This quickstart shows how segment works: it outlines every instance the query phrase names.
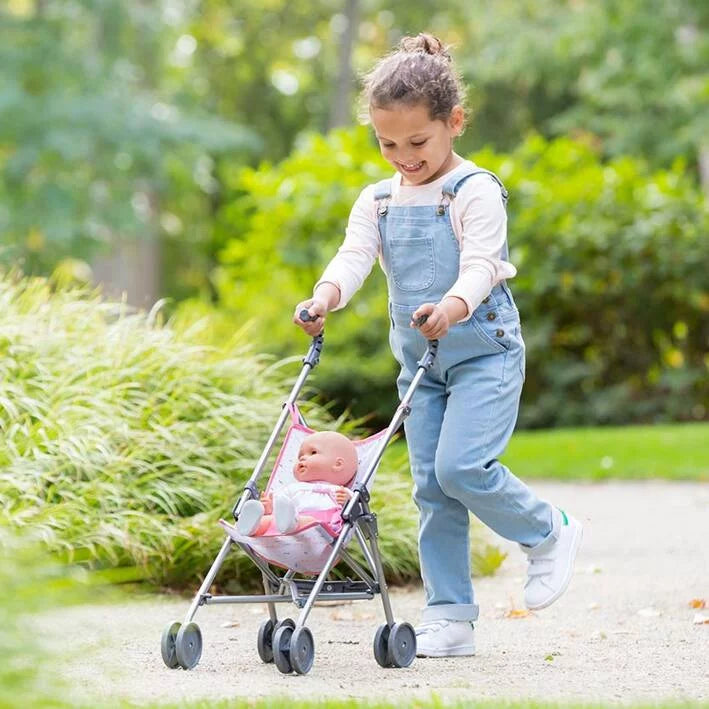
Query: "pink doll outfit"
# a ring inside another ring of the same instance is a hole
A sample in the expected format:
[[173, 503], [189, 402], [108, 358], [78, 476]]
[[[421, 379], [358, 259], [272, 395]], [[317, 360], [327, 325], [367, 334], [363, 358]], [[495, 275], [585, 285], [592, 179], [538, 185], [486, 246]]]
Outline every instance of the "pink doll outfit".
[[290, 499], [294, 506], [297, 515], [305, 515], [313, 517], [329, 532], [335, 537], [342, 529], [341, 506], [336, 501], [335, 494], [339, 486], [330, 483], [320, 482], [294, 482], [280, 488], [274, 495], [274, 505], [276, 496], [284, 496]]

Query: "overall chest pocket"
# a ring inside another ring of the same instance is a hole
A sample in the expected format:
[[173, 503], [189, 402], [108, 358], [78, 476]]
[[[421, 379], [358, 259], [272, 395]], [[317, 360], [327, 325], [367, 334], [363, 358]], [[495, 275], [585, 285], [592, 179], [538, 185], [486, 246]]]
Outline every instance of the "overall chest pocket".
[[395, 284], [400, 290], [409, 292], [425, 290], [433, 285], [435, 278], [435, 268], [433, 240], [433, 236], [416, 236], [404, 239], [392, 238], [390, 242], [391, 265], [392, 275]]

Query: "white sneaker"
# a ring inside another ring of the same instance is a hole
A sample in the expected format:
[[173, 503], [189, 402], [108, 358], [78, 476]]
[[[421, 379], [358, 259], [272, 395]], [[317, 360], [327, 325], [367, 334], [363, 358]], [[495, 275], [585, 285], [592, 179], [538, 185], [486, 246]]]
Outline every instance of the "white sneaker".
[[442, 619], [438, 620], [425, 621], [415, 628], [418, 657], [433, 657], [466, 656], [475, 654], [474, 627], [472, 621], [458, 621]]
[[557, 540], [551, 543], [542, 542], [537, 547], [531, 548], [519, 545], [527, 553], [529, 561], [527, 581], [525, 585], [525, 603], [528, 609], [537, 610], [547, 607], [559, 598], [567, 588], [573, 573], [574, 561], [582, 539], [582, 526], [578, 521], [559, 510], [562, 519]]
[[284, 495], [275, 494], [273, 498], [273, 512], [275, 525], [279, 532], [283, 534], [287, 534], [295, 530], [297, 526], [297, 515], [294, 503], [290, 498]]
[[264, 514], [264, 506], [259, 500], [253, 499], [249, 499], [243, 506], [235, 526], [237, 532], [242, 535], [249, 536], [256, 530]]

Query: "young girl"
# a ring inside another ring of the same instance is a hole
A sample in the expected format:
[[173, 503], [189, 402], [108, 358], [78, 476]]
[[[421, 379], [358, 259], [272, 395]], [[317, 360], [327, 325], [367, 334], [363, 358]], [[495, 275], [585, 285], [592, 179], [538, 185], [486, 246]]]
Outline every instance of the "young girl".
[[[450, 58], [438, 39], [428, 35], [403, 38], [398, 51], [381, 60], [366, 78], [364, 96], [381, 153], [396, 171], [393, 177], [365, 188], [352, 208], [344, 242], [314, 288], [313, 297], [297, 305], [293, 321], [312, 337], [323, 329], [327, 312], [344, 307], [379, 258], [388, 280], [391, 348], [401, 368], [397, 383], [400, 396], [407, 390], [429, 339], [441, 339], [437, 359], [416, 392], [405, 429], [414, 483], [414, 498], [420, 512], [419, 549], [426, 601], [421, 624], [416, 628], [418, 656], [474, 655], [473, 621], [479, 617], [470, 575], [468, 534], [469, 510], [504, 538], [517, 541], [530, 560], [524, 598], [528, 609], [542, 609], [559, 598], [568, 585], [583, 531], [579, 522], [539, 498], [499, 461], [515, 426], [524, 375], [524, 349], [518, 312], [506, 281], [517, 273], [507, 259], [505, 188], [495, 175], [456, 155], [451, 146], [464, 127], [462, 89]], [[304, 307], [316, 320], [303, 323], [298, 315]], [[425, 314], [425, 324], [414, 324]]]

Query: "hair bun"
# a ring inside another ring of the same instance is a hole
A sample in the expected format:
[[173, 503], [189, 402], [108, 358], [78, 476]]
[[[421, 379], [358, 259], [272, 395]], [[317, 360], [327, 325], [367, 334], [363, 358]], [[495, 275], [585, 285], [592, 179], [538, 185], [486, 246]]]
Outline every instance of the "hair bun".
[[451, 56], [438, 38], [432, 35], [424, 33], [420, 33], [416, 36], [408, 36], [401, 39], [399, 46], [399, 51], [410, 53], [414, 53], [419, 52], [431, 55], [439, 55], [443, 57], [448, 61], [452, 61]]

